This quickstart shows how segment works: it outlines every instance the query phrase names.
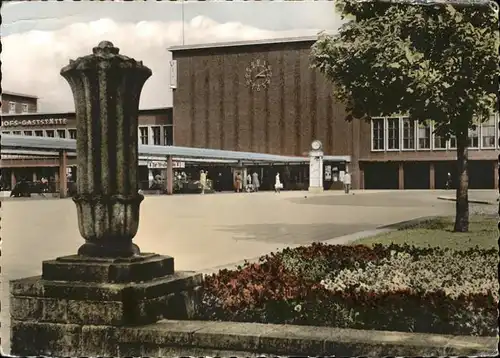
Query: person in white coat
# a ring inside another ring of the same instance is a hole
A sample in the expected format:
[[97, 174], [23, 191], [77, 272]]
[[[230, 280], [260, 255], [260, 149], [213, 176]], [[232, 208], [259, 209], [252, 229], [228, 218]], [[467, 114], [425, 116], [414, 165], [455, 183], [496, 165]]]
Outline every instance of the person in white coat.
[[282, 187], [282, 185], [280, 181], [280, 175], [281, 174], [277, 173], [275, 179], [275, 191], [276, 193], [280, 193], [280, 191]]
[[253, 190], [251, 178], [251, 175], [248, 173], [246, 177], [246, 188], [245, 188], [247, 192], [252, 192]]
[[252, 177], [252, 183], [255, 191], [257, 192], [259, 191], [260, 183], [258, 174], [255, 172], [253, 172]]
[[346, 170], [343, 180], [345, 194], [349, 194], [350, 189], [351, 185], [351, 177], [350, 173]]
[[202, 169], [200, 172], [200, 183], [202, 191], [201, 194], [205, 194], [205, 190], [207, 182], [207, 174]]

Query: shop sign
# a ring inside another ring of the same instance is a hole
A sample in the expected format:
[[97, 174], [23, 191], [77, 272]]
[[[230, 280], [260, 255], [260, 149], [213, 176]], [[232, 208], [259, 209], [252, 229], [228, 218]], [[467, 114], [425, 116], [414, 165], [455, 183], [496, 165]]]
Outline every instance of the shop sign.
[[55, 125], [63, 125], [67, 124], [68, 120], [65, 118], [50, 118], [48, 119], [44, 119], [22, 120], [3, 120], [1, 124], [3, 128], [4, 127], [30, 126], [34, 126]]
[[[165, 161], [148, 161], [147, 164], [148, 168], [151, 169], [166, 169], [167, 167], [167, 162]], [[178, 169], [185, 168], [185, 162], [179, 162], [173, 161], [172, 164], [173, 169]]]

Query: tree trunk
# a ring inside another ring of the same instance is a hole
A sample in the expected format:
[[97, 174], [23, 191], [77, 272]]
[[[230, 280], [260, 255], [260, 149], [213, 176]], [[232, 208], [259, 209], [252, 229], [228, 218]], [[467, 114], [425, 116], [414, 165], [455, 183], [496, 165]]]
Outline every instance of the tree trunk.
[[457, 165], [458, 185], [456, 191], [456, 213], [454, 229], [455, 232], [468, 232], [469, 222], [469, 214], [468, 191], [469, 180], [468, 171], [468, 130], [457, 132]]

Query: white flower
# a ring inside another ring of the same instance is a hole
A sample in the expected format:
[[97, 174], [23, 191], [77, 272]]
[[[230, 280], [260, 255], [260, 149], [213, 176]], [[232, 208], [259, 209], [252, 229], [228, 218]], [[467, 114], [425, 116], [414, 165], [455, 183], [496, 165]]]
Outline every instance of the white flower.
[[[333, 291], [340, 291], [350, 287], [356, 287], [356, 290], [371, 290], [377, 292], [385, 292], [393, 290], [407, 289], [421, 291], [433, 291], [442, 290], [450, 297], [454, 298], [461, 294], [481, 293], [486, 294], [491, 293], [497, 300], [499, 286], [496, 269], [499, 260], [493, 255], [487, 258], [477, 254], [471, 254], [467, 258], [450, 251], [448, 252], [424, 255], [416, 259], [407, 253], [391, 253], [392, 256], [376, 263], [368, 262], [364, 270], [357, 267], [351, 269], [344, 269], [337, 273], [328, 275], [321, 283], [327, 289]], [[481, 265], [476, 264], [481, 261]]]
[[297, 312], [301, 312], [302, 308], [300, 304], [297, 304], [294, 308], [295, 311]]

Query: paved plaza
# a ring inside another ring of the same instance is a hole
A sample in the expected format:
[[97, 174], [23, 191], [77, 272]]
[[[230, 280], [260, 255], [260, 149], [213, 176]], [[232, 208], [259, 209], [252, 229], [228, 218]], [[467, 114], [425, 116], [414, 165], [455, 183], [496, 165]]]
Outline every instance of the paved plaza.
[[[201, 270], [249, 259], [289, 246], [327, 240], [361, 231], [372, 230], [381, 226], [425, 216], [453, 214], [455, 203], [436, 199], [441, 195], [454, 195], [452, 191], [369, 191], [347, 195], [335, 191], [310, 196], [307, 192], [283, 192], [279, 194], [267, 192], [247, 194], [226, 193], [201, 195], [147, 196], [141, 206], [141, 219], [138, 233], [135, 240], [143, 252], [153, 252], [173, 256], [177, 270]], [[41, 199], [7, 200], [2, 203], [2, 247], [1, 264], [2, 284], [2, 348], [8, 349], [8, 280], [41, 274], [41, 261], [69, 254], [74, 254], [83, 241], [78, 232], [75, 204], [69, 199]], [[470, 197], [496, 200], [497, 194], [491, 191], [472, 191]]]

